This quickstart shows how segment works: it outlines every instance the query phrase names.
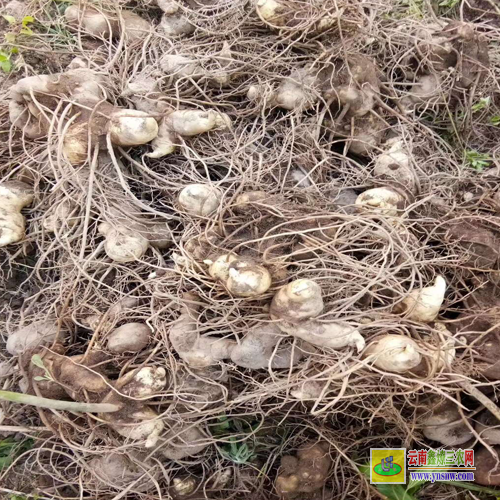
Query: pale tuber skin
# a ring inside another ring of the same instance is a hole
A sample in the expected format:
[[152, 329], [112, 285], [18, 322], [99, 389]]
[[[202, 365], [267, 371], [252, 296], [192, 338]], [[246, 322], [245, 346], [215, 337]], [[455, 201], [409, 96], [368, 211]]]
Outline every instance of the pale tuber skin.
[[390, 216], [397, 216], [404, 201], [404, 197], [396, 191], [388, 187], [382, 187], [370, 189], [360, 194], [356, 200], [356, 205], [359, 211], [367, 212], [379, 215]]
[[120, 12], [120, 19], [110, 14], [106, 14], [92, 7], [84, 6], [70, 5], [66, 10], [64, 15], [67, 21], [70, 25], [80, 26], [91, 36], [98, 38], [114, 38], [119, 37], [122, 33], [126, 41], [130, 42], [143, 39], [151, 32], [151, 26], [149, 22], [132, 12], [124, 10]]
[[167, 382], [166, 371], [163, 367], [151, 366], [148, 366], [130, 371], [123, 376], [116, 382], [115, 386], [121, 393], [134, 398], [142, 398], [156, 395], [164, 390]]
[[42, 345], [48, 346], [52, 344], [56, 339], [63, 340], [66, 335], [64, 331], [58, 331], [56, 319], [39, 321], [32, 323], [12, 333], [7, 339], [6, 348], [9, 353], [14, 356], [20, 355], [29, 350]]
[[403, 335], [384, 335], [368, 345], [363, 353], [366, 356], [372, 358], [371, 363], [376, 367], [382, 370], [397, 373], [405, 373], [410, 371], [421, 363], [422, 357], [419, 351], [418, 344], [412, 339]]
[[101, 87], [103, 79], [98, 73], [76, 65], [63, 73], [51, 75], [39, 75], [23, 78], [10, 88], [9, 117], [11, 122], [16, 128], [21, 129], [24, 136], [35, 139], [46, 135], [49, 128], [50, 111], [55, 111], [60, 100], [71, 98], [70, 102], [92, 108], [104, 97]]
[[286, 19], [283, 13], [285, 9], [285, 5], [275, 0], [256, 0], [256, 10], [259, 16], [266, 24], [270, 24], [276, 26], [284, 26]]
[[336, 349], [353, 345], [359, 351], [364, 348], [365, 342], [363, 338], [357, 330], [346, 323], [338, 321], [334, 322], [323, 322], [313, 319], [323, 311], [324, 306], [320, 286], [312, 280], [300, 279], [286, 285], [277, 292], [272, 301], [270, 311], [271, 318], [277, 321], [276, 325], [284, 332], [301, 339], [315, 346]]
[[206, 217], [216, 211], [220, 205], [222, 197], [220, 190], [214, 186], [207, 184], [190, 184], [183, 188], [178, 197], [178, 202], [181, 208], [188, 213], [195, 216]]
[[210, 266], [208, 271], [211, 277], [215, 279], [220, 280], [224, 282], [228, 280], [229, 276], [229, 268], [230, 264], [238, 259], [238, 256], [235, 254], [223, 254], [218, 257], [213, 261], [208, 259], [203, 262]]
[[71, 228], [78, 224], [80, 217], [70, 215], [76, 211], [76, 206], [70, 201], [65, 199], [55, 206], [55, 209], [51, 211], [50, 215], [45, 216], [42, 222], [44, 229], [52, 233], [57, 233], [67, 225], [67, 228]]
[[192, 34], [195, 30], [195, 26], [191, 24], [186, 16], [182, 12], [176, 2], [168, 0], [156, 0], [159, 7], [164, 13], [159, 26], [159, 29], [164, 32], [166, 36], [173, 37]]
[[202, 79], [207, 80], [209, 84], [213, 86], [226, 87], [231, 81], [233, 75], [228, 69], [232, 61], [232, 53], [228, 43], [224, 42], [222, 50], [217, 54], [215, 54], [210, 58], [218, 64], [219, 69], [213, 70], [207, 70], [203, 68], [201, 61], [191, 56], [179, 54], [166, 54], [161, 58], [159, 63], [162, 71], [167, 75], [176, 78], [190, 78], [196, 81]]
[[209, 274], [213, 277], [223, 282], [229, 292], [233, 295], [240, 297], [252, 298], [263, 294], [270, 288], [272, 281], [269, 271], [263, 266], [256, 263], [250, 259], [244, 258], [239, 258], [232, 254], [226, 254], [217, 258], [214, 262], [206, 259], [205, 263], [210, 264]]
[[232, 350], [237, 343], [233, 340], [202, 336], [198, 330], [197, 320], [201, 304], [196, 304], [190, 303], [199, 299], [193, 294], [185, 293], [182, 308], [182, 313], [176, 322], [171, 326], [169, 334], [169, 339], [173, 347], [180, 357], [190, 366], [194, 368], [201, 368], [216, 364], [220, 361], [229, 358]]
[[241, 367], [258, 370], [259, 369], [281, 369], [290, 368], [298, 363], [307, 355], [311, 353], [311, 346], [307, 347], [306, 343], [299, 343], [295, 346], [291, 345], [276, 348], [279, 341], [284, 338], [279, 329], [274, 324], [270, 323], [255, 327], [249, 331], [241, 342], [232, 349], [231, 354], [231, 361]]
[[29, 185], [19, 181], [5, 181], [0, 184], [0, 248], [23, 240], [25, 236], [25, 219], [21, 212], [22, 209], [32, 203], [34, 196], [33, 190]]
[[72, 102], [72, 113], [78, 113], [77, 117], [65, 134], [63, 140], [63, 152], [69, 162], [76, 165], [83, 163], [87, 160], [89, 148], [89, 137], [91, 149], [96, 145], [102, 148], [106, 147], [106, 135], [109, 134], [111, 143], [122, 146], [133, 146], [148, 143], [158, 135], [158, 124], [150, 114], [137, 110], [129, 110], [118, 108], [105, 101], [102, 86], [104, 82], [102, 76], [91, 70], [78, 66], [59, 74], [51, 75], [40, 75], [22, 79], [10, 88], [9, 118], [14, 126], [22, 130], [24, 135], [30, 138], [40, 138], [48, 133], [50, 112], [56, 110], [60, 101]]
[[427, 407], [433, 411], [425, 415], [420, 421], [423, 425], [422, 431], [425, 437], [430, 440], [437, 441], [447, 446], [458, 446], [466, 443], [473, 438], [473, 433], [462, 419], [457, 406], [454, 402], [447, 400], [440, 403], [436, 398], [431, 398]]
[[410, 320], [426, 323], [430, 323], [438, 317], [439, 311], [444, 301], [446, 288], [446, 282], [442, 276], [437, 276], [433, 284], [429, 286], [414, 290], [399, 304], [395, 308], [395, 312], [400, 312], [404, 313], [406, 318]]
[[98, 228], [99, 233], [105, 236], [104, 248], [106, 253], [113, 261], [123, 263], [131, 262], [141, 259], [144, 255], [149, 247], [149, 243], [147, 239], [135, 230], [120, 226], [114, 227], [110, 224], [106, 223], [101, 223]]
[[123, 215], [112, 211], [112, 215], [116, 215], [116, 220], [113, 224], [106, 222], [101, 223], [98, 227], [98, 232], [105, 237], [105, 241], [104, 248], [107, 255], [116, 262], [126, 263], [141, 259], [150, 247], [162, 249], [167, 248], [172, 242], [171, 234], [166, 224], [156, 223], [149, 225], [145, 223], [136, 222], [130, 219], [126, 219]]
[[143, 493], [155, 488], [155, 481], [160, 477], [160, 470], [155, 462], [140, 454], [132, 450], [125, 453], [113, 452], [92, 458], [87, 464], [92, 474], [89, 483], [96, 477], [103, 487], [111, 487], [122, 489], [134, 483], [131, 490]]
[[[303, 2], [297, 2], [270, 0], [255, 0], [255, 6], [256, 12], [259, 17], [265, 24], [271, 28], [278, 29], [286, 27], [295, 30], [301, 29], [293, 26], [297, 17], [302, 17], [306, 15]], [[324, 12], [322, 17], [308, 28], [315, 34], [320, 34], [338, 23], [338, 17], [342, 15], [344, 8], [340, 7], [336, 13]]]
[[[318, 76], [318, 69], [309, 65], [295, 69], [288, 77], [286, 77], [275, 91], [270, 91], [265, 102], [267, 106], [276, 106], [290, 111], [295, 110], [304, 111], [313, 107], [319, 99], [319, 89], [316, 88], [320, 80]], [[254, 85], [248, 88], [247, 96], [249, 100], [261, 102], [266, 90], [261, 86]]]
[[312, 280], [301, 279], [296, 280], [281, 288], [276, 294], [273, 299], [271, 307], [271, 315], [289, 322], [294, 323], [305, 319], [309, 319], [319, 315], [323, 311], [324, 305], [320, 286]]
[[298, 449], [296, 456], [286, 455], [282, 457], [280, 472], [276, 480], [276, 489], [279, 495], [283, 498], [292, 498], [301, 493], [312, 493], [323, 488], [327, 480], [332, 462], [329, 450], [329, 444], [325, 442], [307, 442]]
[[[151, 448], [155, 446], [165, 426], [164, 422], [158, 418], [158, 414], [152, 409], [141, 402], [130, 398], [138, 398], [151, 397], [162, 391], [166, 384], [166, 371], [160, 367], [144, 367], [125, 374], [115, 384], [116, 389], [109, 392], [103, 401], [121, 406], [120, 410], [112, 414], [102, 414], [98, 415], [116, 432], [127, 439], [141, 442], [145, 448]], [[129, 397], [126, 399], [121, 393]]]
[[155, 139], [158, 135], [159, 129], [156, 120], [143, 111], [135, 110], [127, 110], [123, 109], [116, 111], [111, 115], [108, 126], [111, 142], [116, 145], [123, 146], [135, 146], [145, 144]]
[[417, 187], [417, 178], [411, 166], [411, 156], [406, 145], [401, 138], [393, 138], [384, 144], [390, 147], [382, 154], [376, 158], [373, 173], [375, 177], [385, 180], [389, 180], [405, 187], [411, 192], [415, 194]]
[[437, 74], [420, 75], [413, 85], [409, 95], [405, 97], [401, 100], [401, 104], [405, 112], [410, 113], [413, 109], [427, 106], [431, 106], [435, 104], [441, 104], [445, 102], [445, 96], [442, 89], [443, 83], [440, 76]]
[[155, 158], [160, 158], [174, 152], [179, 142], [179, 138], [184, 137], [191, 137], [211, 131], [216, 130], [225, 130], [231, 126], [231, 121], [228, 115], [212, 110], [205, 111], [201, 110], [178, 110], [170, 113], [162, 120], [157, 137], [152, 141], [153, 151], [147, 154], [148, 157]]
[[180, 460], [198, 454], [207, 447], [210, 443], [198, 426], [185, 422], [173, 424], [168, 432], [162, 436], [160, 452], [164, 457], [170, 460]]
[[107, 340], [107, 348], [111, 353], [118, 354], [122, 354], [126, 352], [138, 352], [146, 348], [149, 343], [151, 335], [151, 330], [145, 323], [127, 323], [112, 331]]
[[118, 20], [106, 15], [95, 8], [86, 6], [86, 7], [81, 8], [76, 5], [70, 5], [65, 11], [64, 15], [68, 23], [82, 26], [84, 30], [92, 36], [102, 38], [108, 38], [111, 36], [115, 36], [119, 31], [119, 25]]

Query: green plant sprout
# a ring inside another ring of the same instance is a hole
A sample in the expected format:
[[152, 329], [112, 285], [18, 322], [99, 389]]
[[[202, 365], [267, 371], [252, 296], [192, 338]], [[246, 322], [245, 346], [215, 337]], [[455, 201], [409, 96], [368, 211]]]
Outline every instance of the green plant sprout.
[[18, 53], [19, 49], [14, 45], [17, 41], [18, 35], [33, 36], [33, 31], [29, 25], [35, 21], [34, 17], [29, 15], [24, 17], [19, 23], [16, 18], [10, 15], [3, 15], [2, 17], [6, 20], [13, 29], [4, 35], [5, 40], [10, 46], [0, 49], [0, 68], [3, 72], [8, 73], [12, 70], [13, 65], [12, 60], [12, 56]]
[[438, 5], [439, 7], [443, 7], [451, 9], [458, 5], [460, 1], [461, 0], [442, 0]]
[[34, 443], [32, 439], [26, 439], [22, 441], [15, 441], [12, 437], [8, 437], [0, 441], [0, 470], [9, 467], [16, 458], [27, 450], [31, 449]]
[[468, 166], [481, 173], [486, 167], [490, 166], [491, 158], [488, 154], [484, 153], [480, 153], [475, 150], [465, 150], [465, 161]]
[[485, 109], [489, 106], [491, 98], [490, 97], [486, 97], [484, 98], [480, 98], [478, 102], [471, 106], [471, 111], [474, 113], [481, 110]]
[[72, 401], [58, 400], [40, 397], [22, 393], [0, 390], [0, 400], [8, 401], [13, 403], [24, 404], [44, 408], [67, 411], [77, 412], [100, 413], [110, 413], [120, 410], [120, 406], [108, 403], [83, 403]]
[[54, 380], [51, 374], [47, 368], [46, 368], [40, 355], [36, 354], [32, 356], [31, 361], [34, 365], [44, 370], [45, 373], [44, 376], [38, 376], [34, 377], [34, 380], [39, 381], [54, 381]]
[[489, 118], [490, 125], [491, 124], [495, 126], [499, 126], [500, 124], [500, 115], [494, 115]]
[[232, 462], [236, 464], [248, 464], [252, 462], [256, 457], [255, 448], [252, 446], [248, 446], [247, 442], [238, 441], [238, 437], [234, 436], [229, 438], [230, 442], [223, 445], [219, 447], [220, 452], [223, 457]]

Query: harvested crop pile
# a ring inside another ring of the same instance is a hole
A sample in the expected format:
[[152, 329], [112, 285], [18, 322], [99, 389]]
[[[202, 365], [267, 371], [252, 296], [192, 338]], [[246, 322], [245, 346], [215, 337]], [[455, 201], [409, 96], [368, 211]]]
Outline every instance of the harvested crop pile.
[[[268, 500], [427, 499], [500, 497], [500, 357], [500, 10], [494, 1], [360, 0], [16, 0], [2, 4], [0, 55], [0, 324], [0, 498], [136, 500]], [[370, 448], [440, 450], [474, 449], [478, 466], [475, 483], [431, 482], [388, 488], [369, 483]]]

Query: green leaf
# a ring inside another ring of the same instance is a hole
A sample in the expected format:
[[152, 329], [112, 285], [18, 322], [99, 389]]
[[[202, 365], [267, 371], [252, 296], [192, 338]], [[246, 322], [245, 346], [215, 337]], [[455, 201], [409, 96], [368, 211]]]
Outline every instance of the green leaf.
[[5, 73], [9, 73], [10, 72], [12, 68], [12, 64], [10, 60], [7, 60], [0, 63], [0, 67]]
[[11, 50], [11, 54], [17, 54], [19, 53], [19, 49], [17, 47], [13, 47]]
[[0, 470], [7, 467], [11, 465], [15, 458], [24, 452], [32, 448], [34, 442], [31, 438], [23, 441], [16, 441], [10, 437], [0, 441]]
[[46, 377], [42, 376], [38, 376], [34, 377], [34, 380], [37, 381], [46, 381], [47, 379]]
[[14, 25], [17, 23], [16, 18], [10, 15], [4, 15], [2, 16], [9, 24], [10, 25]]
[[8, 60], [9, 58], [6, 54], [2, 53], [0, 53], [0, 62], [2, 62]]
[[476, 112], [484, 109], [487, 108], [490, 103], [490, 97], [485, 97], [487, 98], [480, 98], [479, 102], [471, 106], [471, 110], [474, 112]]
[[22, 20], [22, 24], [25, 28], [27, 25], [27, 24], [32, 23], [35, 21], [34, 17], [30, 15], [26, 15]]
[[496, 126], [500, 125], [500, 115], [494, 115], [490, 117], [489, 121], [492, 125]]
[[218, 418], [218, 422], [215, 426], [211, 426], [212, 434], [218, 436], [225, 434], [231, 427], [231, 424], [229, 420], [226, 416], [223, 416]]
[[36, 354], [32, 356], [31, 361], [34, 365], [43, 369], [45, 369], [45, 366], [43, 361], [40, 355], [38, 354]]
[[481, 153], [475, 150], [465, 150], [465, 163], [470, 167], [480, 172], [490, 165], [492, 158], [486, 153]]
[[[406, 486], [394, 484], [377, 484], [373, 486], [388, 500], [419, 500], [411, 494], [408, 490]], [[369, 479], [370, 477], [370, 465], [362, 465], [357, 468]]]
[[23, 27], [20, 31], [20, 35], [21, 34], [29, 36], [33, 35], [33, 32], [31, 28], [27, 27]]

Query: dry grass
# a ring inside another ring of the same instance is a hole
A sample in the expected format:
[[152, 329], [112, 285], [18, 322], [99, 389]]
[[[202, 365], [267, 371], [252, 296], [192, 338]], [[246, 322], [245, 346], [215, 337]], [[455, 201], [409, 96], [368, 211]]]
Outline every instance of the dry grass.
[[[3, 82], [0, 109], [0, 173], [3, 179], [22, 178], [35, 185], [36, 200], [27, 211], [27, 241], [0, 250], [0, 258], [5, 290], [0, 300], [0, 317], [3, 336], [35, 320], [55, 318], [71, 332], [66, 353], [71, 355], [104, 348], [107, 333], [126, 321], [147, 321], [155, 335], [148, 350], [112, 359], [112, 378], [143, 365], [165, 366], [171, 379], [165, 391], [147, 401], [170, 426], [179, 421], [201, 425], [210, 446], [198, 455], [178, 462], [166, 461], [159, 452], [164, 442], [148, 452], [159, 472], [149, 493], [134, 492], [134, 484], [124, 491], [98, 483], [88, 465], [89, 459], [112, 450], [133, 451], [137, 446], [114, 433], [94, 415], [75, 417], [5, 405], [9, 417], [2, 423], [36, 439], [36, 445], [0, 474], [6, 489], [58, 499], [167, 499], [173, 478], [189, 474], [203, 479], [199, 498], [269, 500], [281, 455], [317, 436], [331, 444], [334, 464], [328, 485], [333, 491], [332, 499], [377, 498], [377, 493], [358, 472], [356, 466], [367, 461], [369, 447], [429, 447], [420, 431], [417, 413], [430, 393], [461, 399], [466, 412], [477, 412], [480, 404], [460, 389], [464, 379], [496, 398], [497, 382], [488, 382], [479, 373], [476, 350], [452, 327], [460, 313], [480, 314], [493, 306], [482, 302], [471, 311], [465, 299], [498, 275], [498, 263], [479, 269], [464, 247], [446, 239], [445, 226], [456, 220], [499, 230], [497, 201], [499, 129], [494, 118], [500, 115], [498, 27], [487, 19], [474, 24], [490, 46], [490, 65], [468, 90], [457, 91], [453, 72], [442, 81], [442, 98], [406, 115], [397, 105], [409, 92], [418, 70], [411, 58], [422, 35], [437, 20], [426, 2], [305, 2], [309, 8], [295, 20], [294, 29], [270, 30], [255, 15], [249, 0], [219, 1], [216, 6], [186, 7], [186, 15], [199, 29], [185, 39], [169, 39], [157, 31], [141, 43], [90, 39], [83, 31], [66, 28], [62, 14], [66, 2], [31, 0], [26, 11], [37, 20], [32, 37], [19, 38], [15, 70]], [[168, 329], [176, 319], [183, 292], [194, 291], [206, 305], [200, 320], [200, 332], [240, 340], [254, 323], [267, 319], [266, 307], [279, 285], [299, 277], [314, 279], [321, 285], [327, 306], [321, 319], [341, 319], [359, 327], [367, 341], [386, 332], [410, 335], [432, 350], [442, 341], [435, 326], [415, 323], [391, 312], [409, 291], [426, 284], [440, 273], [449, 286], [440, 317], [456, 340], [457, 358], [451, 367], [421, 378], [375, 371], [354, 350], [322, 350], [293, 369], [270, 372], [242, 370], [229, 363], [219, 364], [220, 378], [209, 378], [218, 396], [208, 402], [181, 387], [178, 376], [185, 368], [168, 344]], [[110, 102], [133, 108], [133, 96], [126, 95], [127, 84], [139, 76], [152, 75], [159, 81], [162, 102], [171, 107], [212, 108], [230, 114], [233, 128], [188, 139], [176, 153], [156, 161], [143, 156], [150, 146], [99, 153], [81, 167], [70, 166], [61, 154], [65, 111], [71, 102], [63, 99], [51, 116], [52, 129], [48, 139], [26, 140], [8, 121], [8, 88], [21, 77], [62, 71], [72, 57], [81, 57], [91, 69], [104, 75]], [[332, 193], [337, 189], [352, 189], [357, 194], [374, 185], [371, 160], [383, 147], [365, 157], [353, 156], [324, 120], [335, 123], [342, 111], [321, 99], [307, 113], [262, 108], [245, 97], [251, 84], [276, 85], [295, 65], [314, 62], [329, 65], [361, 52], [375, 59], [383, 85], [375, 113], [385, 122], [385, 135], [400, 135], [411, 152], [420, 187], [397, 219], [366, 215], [338, 206]], [[151, 222], [161, 222], [169, 226], [174, 242], [169, 250], [150, 250], [141, 262], [115, 264], [105, 255], [97, 227], [102, 220], [112, 223], [116, 211]], [[256, 257], [272, 270], [275, 279], [272, 289], [256, 301], [234, 298], [211, 279], [202, 260], [225, 251]], [[163, 54], [185, 54], [199, 59], [206, 70], [218, 69], [214, 56], [227, 44], [233, 56], [228, 69], [235, 77], [225, 89], [211, 86], [208, 81], [162, 75], [159, 62]], [[206, 221], [179, 212], [175, 197], [184, 185], [211, 181], [225, 193], [219, 212]], [[49, 235], [41, 223], [61, 202], [71, 200], [78, 223]], [[85, 320], [91, 314], [102, 314], [121, 298], [136, 296], [141, 305], [90, 331]], [[156, 25], [162, 12], [146, 0], [131, 3], [98, 1], [105, 11], [129, 7]], [[243, 214], [234, 208], [235, 195], [252, 189], [269, 192], [269, 199]], [[321, 8], [339, 9], [346, 8], [343, 20], [322, 34], [313, 34]], [[311, 379], [325, 386], [317, 401], [296, 401], [289, 393]], [[421, 498], [460, 498], [452, 486], [426, 486]], [[20, 370], [2, 379], [3, 389], [16, 389], [28, 366], [20, 362]], [[487, 170], [478, 173], [469, 162], [468, 150], [487, 155]], [[460, 19], [462, 3], [456, 8], [439, 14]], [[231, 477], [221, 488], [217, 475], [230, 469]], [[301, 186], [292, 173], [298, 168], [308, 178]], [[488, 105], [474, 112], [474, 105], [488, 97]], [[25, 427], [44, 425], [48, 431], [27, 431]], [[197, 260], [191, 258], [194, 246], [201, 245]], [[223, 431], [220, 424], [226, 416], [231, 426]], [[253, 452], [249, 459], [242, 442]]]

